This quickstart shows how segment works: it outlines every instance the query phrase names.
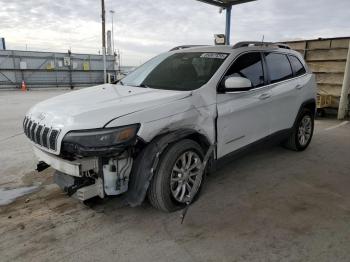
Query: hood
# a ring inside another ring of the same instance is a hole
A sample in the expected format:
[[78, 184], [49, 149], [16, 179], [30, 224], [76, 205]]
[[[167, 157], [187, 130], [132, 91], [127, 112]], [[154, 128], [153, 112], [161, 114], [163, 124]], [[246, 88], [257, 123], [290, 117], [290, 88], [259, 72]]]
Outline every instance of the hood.
[[29, 117], [42, 123], [47, 126], [51, 126], [57, 128], [68, 128], [71, 130], [76, 130], [98, 128], [102, 128], [110, 121], [117, 118], [169, 103], [186, 97], [192, 92], [188, 91], [173, 91], [134, 87], [108, 84], [77, 90], [66, 94], [55, 97], [42, 102], [33, 107], [28, 113]]

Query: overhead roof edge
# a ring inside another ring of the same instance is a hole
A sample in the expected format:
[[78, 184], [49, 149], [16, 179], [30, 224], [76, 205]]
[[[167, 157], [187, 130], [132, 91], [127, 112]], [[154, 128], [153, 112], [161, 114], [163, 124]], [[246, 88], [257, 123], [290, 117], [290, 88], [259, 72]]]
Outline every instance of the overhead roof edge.
[[250, 2], [256, 1], [258, 0], [196, 0], [207, 4], [214, 5], [220, 7], [226, 8], [227, 7], [235, 5], [242, 4]]

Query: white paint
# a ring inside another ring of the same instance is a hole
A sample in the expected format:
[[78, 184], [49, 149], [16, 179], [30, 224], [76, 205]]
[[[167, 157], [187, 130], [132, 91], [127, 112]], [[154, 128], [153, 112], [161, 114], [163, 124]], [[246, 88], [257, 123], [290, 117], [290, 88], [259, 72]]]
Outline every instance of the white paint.
[[325, 129], [327, 131], [328, 131], [339, 128], [340, 127], [347, 125], [349, 122], [350, 121], [345, 121], [337, 125], [333, 126], [330, 127]]
[[11, 203], [17, 199], [18, 198], [27, 194], [29, 194], [35, 191], [38, 187], [39, 186], [31, 186], [29, 187], [24, 187], [12, 189], [6, 189], [0, 188], [0, 206], [7, 205]]

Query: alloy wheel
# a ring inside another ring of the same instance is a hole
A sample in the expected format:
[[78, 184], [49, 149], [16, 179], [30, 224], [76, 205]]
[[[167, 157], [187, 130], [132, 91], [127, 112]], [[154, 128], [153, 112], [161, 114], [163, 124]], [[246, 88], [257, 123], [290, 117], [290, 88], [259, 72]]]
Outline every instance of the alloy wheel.
[[300, 122], [298, 129], [298, 141], [301, 146], [303, 146], [307, 145], [311, 137], [312, 133], [312, 120], [310, 116], [309, 115], [305, 115]]
[[195, 195], [198, 191], [200, 187], [202, 180], [202, 174], [201, 169], [202, 162], [198, 154], [191, 150], [185, 152], [181, 154], [175, 162], [174, 166], [172, 170], [170, 182], [171, 192], [175, 200], [181, 203], [185, 203], [190, 200], [190, 195], [191, 193]]

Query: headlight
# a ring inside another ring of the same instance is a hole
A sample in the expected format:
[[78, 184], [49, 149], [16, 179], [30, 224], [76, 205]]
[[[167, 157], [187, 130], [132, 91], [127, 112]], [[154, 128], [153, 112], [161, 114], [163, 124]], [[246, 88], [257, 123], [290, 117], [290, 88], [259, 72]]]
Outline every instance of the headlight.
[[114, 128], [107, 128], [91, 130], [75, 131], [70, 132], [63, 138], [63, 143], [75, 144], [85, 148], [96, 148], [111, 147], [130, 142], [136, 137], [137, 132], [139, 128], [139, 124], [134, 124], [136, 125], [131, 125], [122, 127]]

